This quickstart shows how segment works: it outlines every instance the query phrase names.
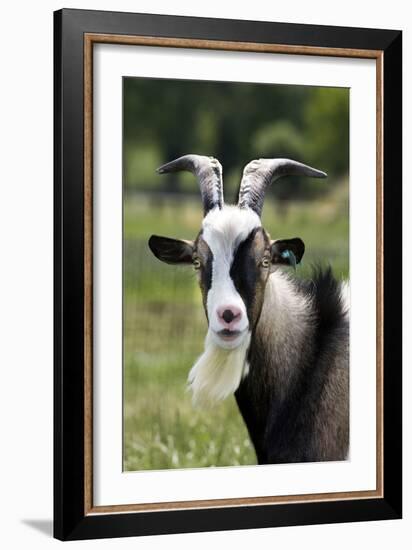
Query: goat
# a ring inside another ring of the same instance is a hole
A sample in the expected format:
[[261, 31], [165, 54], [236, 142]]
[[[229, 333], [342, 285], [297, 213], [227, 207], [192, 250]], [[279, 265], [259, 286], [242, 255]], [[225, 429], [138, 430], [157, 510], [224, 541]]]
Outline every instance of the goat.
[[346, 283], [339, 282], [333, 277], [330, 267], [326, 269], [315, 268], [311, 280], [300, 280], [291, 276], [283, 266], [299, 264], [306, 248], [301, 238], [272, 240], [260, 222], [266, 188], [275, 180], [286, 175], [326, 177], [325, 173], [290, 159], [258, 159], [246, 164], [241, 181], [237, 205], [224, 205], [222, 167], [215, 158], [196, 155], [186, 155], [158, 168], [159, 174], [187, 170], [197, 176], [200, 185], [204, 214], [201, 230], [194, 241], [180, 240], [152, 235], [148, 244], [153, 254], [161, 261], [172, 264], [192, 264], [198, 275], [208, 327], [204, 351], [190, 371], [188, 381], [195, 405], [213, 404], [233, 393], [254, 447], [259, 464], [346, 460], [349, 446], [349, 309]]

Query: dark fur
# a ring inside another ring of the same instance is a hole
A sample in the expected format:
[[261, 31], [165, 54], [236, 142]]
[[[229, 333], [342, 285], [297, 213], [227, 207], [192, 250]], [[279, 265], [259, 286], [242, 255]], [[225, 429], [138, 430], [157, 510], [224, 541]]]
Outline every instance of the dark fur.
[[230, 275], [236, 289], [242, 298], [245, 304], [249, 321], [252, 324], [256, 324], [261, 309], [265, 287], [269, 274], [269, 269], [263, 270], [260, 266], [260, 262], [266, 250], [270, 249], [270, 241], [265, 231], [260, 227], [252, 231], [246, 240], [241, 243], [235, 252], [233, 262], [230, 271]]
[[313, 305], [311, 321], [301, 349], [295, 350], [292, 338], [275, 357], [268, 355], [266, 339], [268, 332], [258, 325], [253, 335], [249, 353], [250, 371], [235, 393], [236, 399], [254, 445], [259, 463], [282, 463], [331, 460], [343, 460], [347, 457], [349, 436], [349, 372], [348, 355], [349, 327], [341, 301], [339, 285], [329, 268], [324, 271], [316, 268], [311, 282], [295, 282], [296, 290], [312, 300]]

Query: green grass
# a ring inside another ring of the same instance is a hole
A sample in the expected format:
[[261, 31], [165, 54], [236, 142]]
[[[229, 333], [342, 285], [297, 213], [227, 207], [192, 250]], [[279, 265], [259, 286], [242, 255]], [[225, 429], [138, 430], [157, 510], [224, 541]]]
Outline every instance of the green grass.
[[[124, 253], [124, 470], [135, 470], [256, 464], [254, 451], [233, 397], [207, 411], [194, 409], [186, 385], [187, 375], [193, 363], [202, 350], [207, 326], [195, 277], [191, 268], [170, 266], [157, 261], [148, 250], [147, 241], [152, 233], [183, 238], [194, 238], [200, 226], [202, 214], [199, 198], [150, 198], [136, 194], [125, 196], [124, 223], [125, 236]], [[333, 195], [308, 203], [282, 203], [281, 208], [268, 200], [264, 210], [263, 223], [273, 238], [301, 237], [307, 246], [304, 260], [297, 272], [298, 276], [310, 276], [310, 267], [313, 262], [330, 263], [338, 277], [348, 277], [348, 186], [343, 184], [334, 188]]]

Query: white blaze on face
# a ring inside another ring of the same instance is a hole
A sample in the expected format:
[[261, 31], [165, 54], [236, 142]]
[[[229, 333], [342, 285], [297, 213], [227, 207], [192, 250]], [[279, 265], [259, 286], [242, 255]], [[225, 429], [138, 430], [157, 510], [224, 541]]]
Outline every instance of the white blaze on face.
[[[213, 255], [211, 286], [207, 296], [207, 309], [209, 321], [209, 329], [217, 344], [227, 349], [231, 349], [238, 346], [249, 326], [246, 307], [231, 278], [230, 271], [234, 256], [238, 247], [249, 235], [255, 228], [261, 226], [261, 220], [255, 212], [249, 209], [240, 209], [236, 206], [225, 206], [220, 210], [215, 208], [204, 218], [202, 226], [203, 230], [202, 237], [208, 245]], [[229, 342], [224, 342], [217, 334], [224, 328], [219, 320], [218, 309], [224, 306], [231, 306], [240, 310], [240, 319], [235, 328], [240, 334], [239, 339]]]
[[[211, 210], [204, 219], [202, 237], [208, 245], [213, 255], [211, 286], [208, 292], [206, 304], [209, 322], [209, 327], [205, 342], [205, 350], [190, 371], [188, 382], [193, 394], [193, 404], [201, 406], [210, 405], [225, 398], [236, 391], [242, 379], [248, 372], [247, 354], [251, 337], [246, 307], [230, 276], [230, 270], [236, 250], [255, 228], [261, 226], [261, 221], [258, 215], [250, 209], [240, 209], [235, 206], [224, 206], [221, 210], [217, 209]], [[223, 306], [231, 306], [240, 310], [240, 318], [236, 325], [237, 336], [229, 341], [225, 341], [218, 335], [223, 327], [217, 311]]]

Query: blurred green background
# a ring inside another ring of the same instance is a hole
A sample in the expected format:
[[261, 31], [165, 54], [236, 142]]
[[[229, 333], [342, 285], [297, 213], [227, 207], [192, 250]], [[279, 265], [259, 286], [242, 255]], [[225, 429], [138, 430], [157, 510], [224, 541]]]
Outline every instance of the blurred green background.
[[214, 156], [222, 162], [226, 203], [235, 200], [244, 165], [255, 157], [289, 157], [328, 172], [328, 179], [282, 178], [267, 193], [263, 214], [263, 224], [273, 238], [301, 237], [306, 243], [306, 253], [296, 275], [309, 277], [312, 262], [330, 263], [339, 278], [349, 277], [349, 89], [341, 88], [129, 78], [124, 79], [124, 375], [124, 470], [135, 470], [257, 464], [254, 451], [233, 397], [207, 411], [193, 409], [186, 385], [187, 375], [196, 358], [202, 351], [207, 327], [194, 272], [188, 267], [176, 267], [161, 263], [150, 254], [147, 242], [151, 234], [190, 239], [195, 237], [201, 225], [202, 209], [197, 182], [191, 174], [156, 175], [155, 168], [188, 152]]

